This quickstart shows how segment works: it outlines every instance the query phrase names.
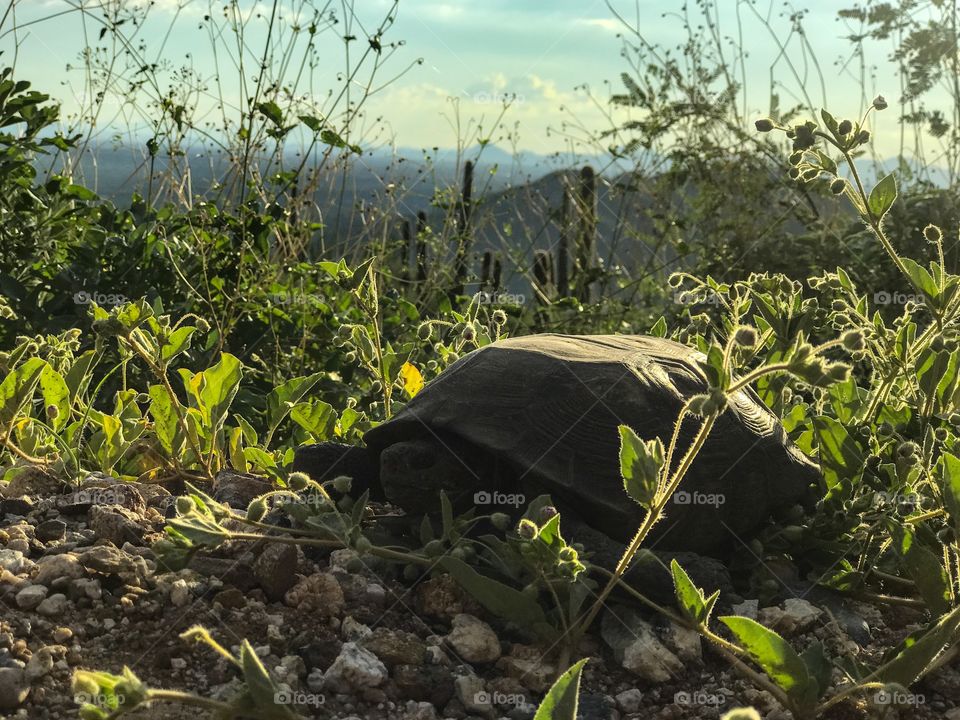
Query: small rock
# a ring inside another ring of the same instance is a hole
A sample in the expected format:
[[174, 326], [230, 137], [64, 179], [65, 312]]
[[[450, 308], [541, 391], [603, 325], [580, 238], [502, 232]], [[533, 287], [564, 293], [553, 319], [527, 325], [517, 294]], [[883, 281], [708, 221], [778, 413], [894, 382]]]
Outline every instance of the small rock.
[[38, 524], [35, 529], [35, 537], [39, 540], [43, 542], [59, 541], [65, 537], [66, 529], [66, 523], [58, 519], [51, 519]]
[[323, 671], [314, 668], [307, 676], [306, 681], [307, 688], [314, 693], [320, 693], [323, 689], [325, 680]]
[[472, 663], [493, 663], [501, 656], [500, 642], [496, 634], [488, 624], [469, 614], [457, 614], [452, 621], [452, 629], [446, 640], [463, 660]]
[[275, 601], [283, 600], [285, 595], [297, 582], [296, 572], [299, 562], [299, 551], [297, 546], [283, 543], [269, 543], [254, 563], [253, 570], [254, 574], [260, 586], [270, 600]]
[[236, 588], [232, 587], [223, 590], [214, 595], [213, 601], [219, 603], [225, 608], [236, 609], [242, 608], [246, 605], [247, 599], [243, 592]]
[[190, 603], [191, 597], [191, 593], [189, 587], [184, 579], [176, 579], [170, 586], [170, 602], [176, 607], [184, 607]]
[[84, 577], [85, 572], [76, 555], [72, 553], [65, 553], [57, 555], [51, 555], [41, 558], [37, 563], [38, 572], [33, 579], [35, 583], [49, 587], [54, 581], [60, 578], [78, 579]]
[[799, 598], [792, 598], [785, 601], [782, 608], [775, 606], [763, 608], [758, 612], [758, 622], [787, 637], [801, 633], [811, 628], [823, 612], [807, 601]]
[[633, 610], [619, 609], [616, 614], [610, 611], [606, 612], [601, 623], [601, 635], [614, 652], [614, 656], [624, 669], [650, 682], [663, 683], [680, 674], [684, 669], [684, 663], [660, 641], [650, 624], [641, 618]]
[[14, 575], [17, 575], [27, 571], [33, 566], [33, 562], [25, 557], [23, 551], [6, 548], [0, 550], [0, 568], [9, 572]]
[[372, 652], [390, 669], [398, 665], [420, 665], [424, 663], [426, 652], [426, 646], [416, 635], [400, 630], [394, 630], [379, 626], [359, 641], [362, 646]]
[[438, 708], [446, 705], [454, 695], [454, 678], [447, 668], [434, 665], [399, 665], [392, 669], [392, 680], [402, 698], [416, 701], [429, 702]]
[[131, 555], [110, 544], [102, 544], [91, 547], [79, 556], [79, 561], [86, 569], [108, 575], [116, 575], [129, 583], [139, 585], [149, 574], [148, 567], [144, 558], [137, 555]]
[[401, 720], [439, 720], [436, 710], [433, 704], [426, 702], [422, 702], [408, 701], [401, 716]]
[[52, 617], [60, 615], [66, 611], [69, 603], [67, 597], [61, 593], [57, 593], [48, 597], [38, 604], [36, 609], [37, 613], [48, 617]]
[[554, 665], [544, 660], [544, 652], [535, 647], [518, 644], [514, 644], [511, 648], [509, 654], [501, 657], [497, 662], [496, 667], [509, 677], [515, 678], [525, 687], [534, 692], [545, 692], [552, 684], [556, 670]]
[[29, 496], [23, 496], [21, 497], [9, 497], [4, 499], [0, 499], [0, 518], [9, 515], [24, 517], [30, 513], [33, 507], [33, 502]]
[[111, 505], [105, 506], [95, 505], [90, 508], [88, 515], [88, 523], [97, 538], [107, 540], [119, 547], [128, 542], [136, 544], [142, 542], [148, 528], [144, 527], [142, 517], [133, 511], [119, 505]]
[[467, 710], [485, 716], [492, 714], [493, 709], [490, 695], [487, 693], [483, 679], [473, 675], [462, 675], [455, 678], [454, 683], [456, 696]]
[[618, 707], [622, 712], [630, 714], [636, 713], [640, 710], [643, 698], [642, 692], [634, 687], [616, 695], [616, 702]]
[[335, 578], [326, 573], [315, 573], [307, 577], [303, 577], [292, 587], [287, 591], [284, 597], [285, 604], [302, 612], [316, 614], [320, 617], [335, 617], [340, 615], [345, 603], [344, 596], [340, 585]]
[[224, 503], [238, 509], [246, 510], [253, 499], [273, 489], [272, 484], [263, 478], [254, 475], [227, 470], [223, 470], [218, 473], [215, 479], [213, 489], [213, 498], [219, 502]]
[[45, 647], [40, 649], [32, 655], [25, 669], [25, 676], [28, 681], [32, 682], [46, 675], [53, 669], [54, 663], [53, 654], [50, 648]]
[[371, 633], [370, 628], [356, 620], [352, 616], [348, 616], [343, 621], [341, 625], [341, 635], [345, 641], [354, 641], [362, 639]]
[[66, 642], [73, 638], [74, 633], [69, 627], [57, 627], [52, 634], [53, 640], [59, 644], [67, 643]]
[[18, 592], [15, 599], [16, 599], [17, 606], [25, 610], [31, 610], [37, 607], [46, 598], [49, 591], [46, 586], [33, 584], [27, 586]]
[[415, 600], [419, 614], [450, 621], [457, 615], [465, 613], [475, 615], [479, 614], [480, 608], [476, 601], [464, 592], [456, 581], [448, 574], [428, 579], [416, 587]]
[[670, 621], [663, 635], [663, 643], [685, 663], [699, 663], [702, 659], [702, 646], [700, 634], [694, 630], [677, 624]]
[[735, 615], [743, 616], [753, 620], [756, 620], [758, 616], [759, 602], [757, 599], [747, 599], [740, 603], [732, 605], [731, 608]]
[[353, 642], [345, 642], [342, 647], [340, 653], [325, 674], [325, 686], [337, 692], [347, 692], [358, 689], [377, 687], [387, 679], [388, 673], [384, 664], [370, 651]]
[[0, 672], [0, 710], [16, 710], [26, 699], [30, 691], [30, 688], [23, 669], [12, 667], [1, 667]]

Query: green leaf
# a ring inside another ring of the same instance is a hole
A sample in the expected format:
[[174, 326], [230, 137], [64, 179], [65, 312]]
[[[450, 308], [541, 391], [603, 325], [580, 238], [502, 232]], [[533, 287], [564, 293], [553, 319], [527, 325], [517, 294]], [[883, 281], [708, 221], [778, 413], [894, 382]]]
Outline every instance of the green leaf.
[[893, 204], [897, 197], [897, 187], [895, 177], [892, 173], [880, 180], [870, 193], [868, 203], [868, 208], [872, 216], [878, 221], [883, 218]]
[[154, 422], [154, 431], [161, 445], [168, 455], [177, 456], [185, 438], [177, 438], [179, 428], [177, 416], [173, 403], [178, 402], [174, 397], [173, 400], [164, 386], [157, 384], [149, 387], [148, 392], [151, 398], [151, 403], [149, 409], [150, 414]]
[[740, 644], [778, 687], [784, 690], [793, 702], [800, 708], [810, 708], [815, 704], [818, 693], [817, 683], [810, 675], [805, 662], [779, 634], [748, 618], [739, 616], [727, 616], [719, 618], [733, 633]]
[[283, 119], [283, 114], [281, 108], [273, 101], [257, 103], [256, 108], [273, 123], [278, 126], [282, 125]]
[[318, 441], [324, 441], [333, 436], [336, 425], [337, 414], [332, 405], [319, 400], [313, 400], [308, 403], [300, 403], [294, 406], [290, 412], [291, 419], [312, 435]]
[[941, 490], [943, 494], [945, 506], [953, 523], [954, 530], [960, 533], [960, 459], [951, 453], [943, 452], [939, 466], [941, 481]]
[[8, 373], [0, 385], [0, 425], [4, 426], [1, 431], [6, 432], [13, 421], [20, 413], [24, 405], [31, 399], [42, 372], [47, 363], [40, 358], [32, 357]]
[[578, 712], [578, 703], [582, 671], [585, 664], [589, 658], [584, 658], [576, 663], [556, 680], [537, 709], [534, 720], [576, 720]]
[[272, 390], [267, 397], [266, 411], [268, 427], [267, 437], [270, 437], [282, 421], [291, 410], [317, 383], [324, 373], [319, 372], [306, 376], [296, 377], [283, 383]]
[[620, 425], [619, 430], [621, 439], [620, 456], [621, 473], [627, 494], [636, 502], [645, 507], [650, 507], [655, 498], [659, 484], [660, 473], [664, 462], [664, 451], [662, 443], [659, 438], [644, 442], [628, 425]]
[[914, 582], [918, 591], [932, 612], [939, 615], [948, 611], [950, 607], [950, 591], [948, 579], [941, 561], [932, 551], [921, 544], [915, 533], [905, 526], [894, 524], [891, 534], [894, 548], [901, 560], [902, 565]]
[[275, 698], [278, 689], [271, 679], [265, 668], [253, 649], [248, 640], [244, 639], [241, 644], [240, 657], [240, 663], [243, 674], [245, 687], [250, 694], [255, 706], [260, 709], [266, 711], [272, 716], [278, 708]]
[[648, 334], [655, 337], [666, 337], [668, 330], [667, 323], [662, 315], [651, 328]]
[[88, 379], [96, 352], [93, 350], [88, 350], [75, 359], [70, 369], [65, 377], [65, 381], [69, 390], [69, 398], [71, 403], [77, 398], [85, 379]]
[[[63, 377], [50, 364], [45, 364], [40, 376], [39, 382], [43, 398], [46, 415], [53, 430], [57, 433], [70, 418], [70, 391]], [[51, 408], [55, 409], [51, 418]]]
[[814, 433], [819, 451], [819, 461], [828, 488], [832, 488], [842, 479], [855, 477], [863, 471], [865, 460], [857, 442], [840, 422], [827, 416], [815, 416], [812, 421]]
[[542, 631], [548, 624], [542, 608], [536, 600], [511, 587], [479, 573], [466, 563], [450, 556], [443, 556], [437, 563], [448, 573], [471, 595], [488, 610], [499, 617], [510, 620], [535, 632]]
[[919, 289], [925, 296], [931, 300], [935, 300], [940, 294], [940, 290], [935, 280], [928, 270], [908, 257], [902, 257], [901, 261], [913, 285]]
[[202, 401], [202, 412], [210, 430], [215, 431], [221, 427], [226, 417], [228, 409], [238, 389], [242, 376], [242, 362], [231, 354], [224, 352], [217, 364], [202, 372], [202, 383], [199, 396]]
[[919, 678], [923, 676], [932, 662], [939, 656], [946, 646], [956, 641], [960, 624], [960, 608], [957, 608], [943, 617], [930, 629], [912, 634], [887, 656], [892, 657], [865, 680], [887, 683], [896, 683], [908, 687]]
[[189, 348], [191, 336], [196, 331], [196, 327], [192, 326], [182, 326], [169, 334], [165, 341], [160, 347], [160, 358], [163, 363], [167, 364], [175, 357]]
[[705, 595], [704, 591], [695, 585], [676, 559], [671, 559], [671, 571], [673, 578], [675, 595], [679, 606], [685, 615], [699, 625], [704, 625], [708, 623], [711, 612], [719, 596], [719, 590], [714, 592], [708, 599]]

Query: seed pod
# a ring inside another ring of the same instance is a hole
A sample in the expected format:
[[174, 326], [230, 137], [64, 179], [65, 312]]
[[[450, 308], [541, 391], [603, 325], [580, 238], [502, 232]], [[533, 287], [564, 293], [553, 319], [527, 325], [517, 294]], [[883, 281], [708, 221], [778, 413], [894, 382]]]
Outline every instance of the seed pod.
[[508, 528], [511, 520], [510, 516], [504, 513], [493, 513], [490, 517], [490, 522], [495, 528], [502, 531]]
[[755, 329], [748, 326], [742, 326], [737, 328], [734, 337], [734, 342], [741, 347], [751, 348], [755, 347], [758, 341], [758, 337]]
[[864, 350], [866, 346], [864, 336], [862, 332], [858, 330], [851, 330], [844, 333], [841, 338], [842, 345], [847, 350], [851, 352], [858, 352]]
[[846, 187], [846, 181], [842, 178], [835, 178], [830, 185], [830, 189], [833, 194], [839, 195], [843, 193]]
[[429, 323], [424, 323], [419, 326], [417, 331], [418, 337], [421, 341], [429, 341], [432, 335], [432, 325]]
[[430, 558], [438, 557], [444, 552], [444, 544], [442, 540], [431, 540], [424, 548], [424, 553]]
[[858, 134], [856, 139], [858, 144], [863, 144], [867, 143], [870, 139], [871, 135], [868, 130], [861, 130]]
[[559, 514], [557, 509], [553, 506], [544, 506], [540, 511], [540, 519], [542, 523], [547, 522], [555, 516]]
[[774, 129], [774, 124], [772, 120], [768, 118], [763, 118], [759, 119], [755, 122], [756, 131], [764, 133], [769, 132]]
[[879, 111], [885, 110], [888, 106], [888, 103], [882, 95], [878, 95], [873, 101], [872, 104], [873, 108]]
[[193, 499], [188, 496], [182, 496], [177, 498], [175, 503], [178, 514], [182, 516], [191, 513], [196, 509], [196, 505]]
[[838, 126], [838, 134], [841, 136], [845, 136], [849, 134], [852, 130], [852, 121], [845, 119], [840, 122]]
[[332, 480], [332, 485], [337, 492], [343, 493], [347, 493], [351, 490], [352, 480], [349, 476], [340, 476]]
[[495, 325], [500, 326], [506, 324], [507, 320], [507, 315], [503, 310], [497, 309], [492, 315], [492, 320]]

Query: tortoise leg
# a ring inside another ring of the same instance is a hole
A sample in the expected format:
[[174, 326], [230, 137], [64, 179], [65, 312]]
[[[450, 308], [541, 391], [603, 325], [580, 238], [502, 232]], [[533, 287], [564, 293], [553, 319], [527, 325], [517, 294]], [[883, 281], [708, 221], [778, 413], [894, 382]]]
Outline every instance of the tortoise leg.
[[305, 445], [297, 448], [292, 466], [293, 471], [304, 472], [314, 480], [321, 483], [343, 475], [352, 478], [351, 495], [355, 497], [367, 490], [371, 491], [371, 496], [378, 499], [383, 497], [378, 475], [378, 469], [376, 459], [368, 449], [336, 442], [325, 442], [317, 444]]
[[[664, 551], [640, 549], [623, 578], [626, 583], [651, 600], [664, 605], [672, 604], [675, 598], [670, 563], [675, 558], [697, 586], [703, 588], [708, 595], [717, 590], [721, 591], [720, 603], [738, 602], [740, 598], [735, 593], [729, 571], [719, 560], [684, 551]], [[613, 571], [626, 548], [624, 544], [592, 528], [569, 511], [561, 509], [561, 528], [568, 543], [582, 543], [588, 555], [587, 563]], [[604, 580], [598, 574], [597, 579], [603, 584]]]

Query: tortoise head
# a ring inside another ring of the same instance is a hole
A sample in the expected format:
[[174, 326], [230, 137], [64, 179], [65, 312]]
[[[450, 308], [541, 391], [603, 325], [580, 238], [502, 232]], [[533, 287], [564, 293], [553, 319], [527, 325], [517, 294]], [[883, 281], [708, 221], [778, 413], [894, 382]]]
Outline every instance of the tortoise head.
[[387, 499], [410, 513], [430, 513], [440, 511], [440, 490], [446, 493], [455, 508], [462, 510], [471, 504], [474, 493], [481, 489], [480, 473], [474, 461], [475, 452], [437, 439], [417, 439], [396, 442], [384, 448], [380, 455], [380, 482]]

